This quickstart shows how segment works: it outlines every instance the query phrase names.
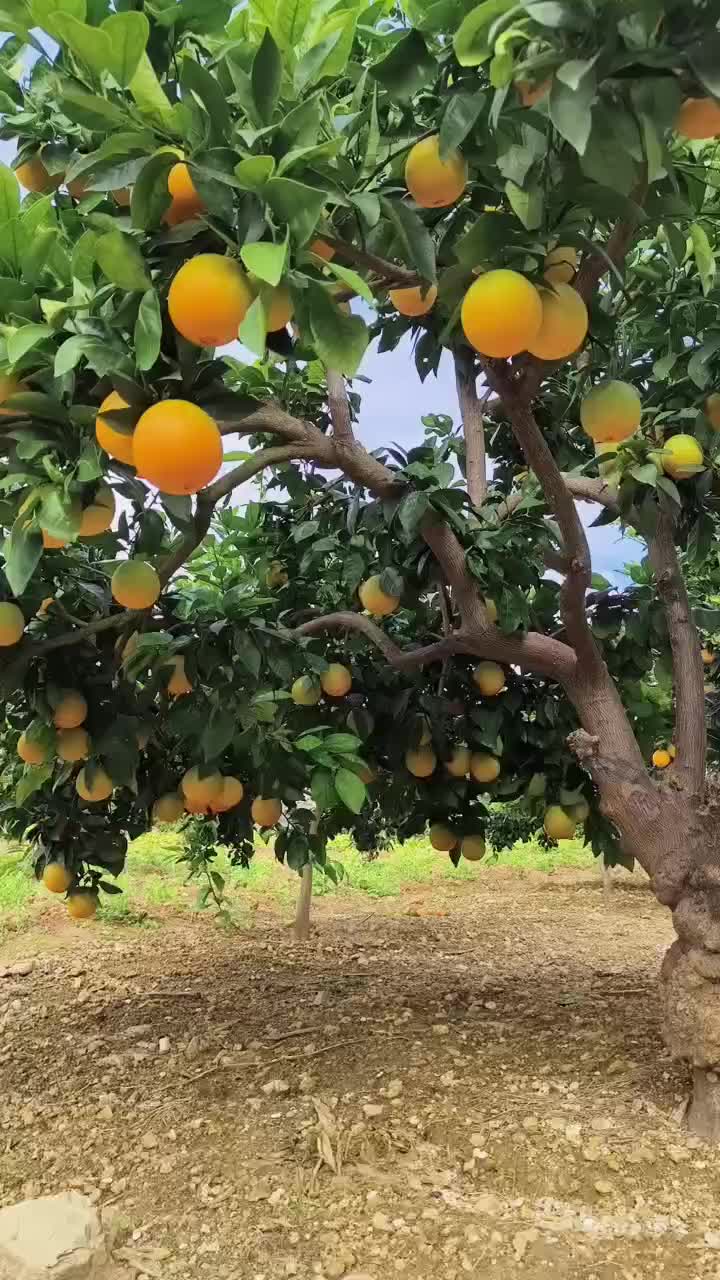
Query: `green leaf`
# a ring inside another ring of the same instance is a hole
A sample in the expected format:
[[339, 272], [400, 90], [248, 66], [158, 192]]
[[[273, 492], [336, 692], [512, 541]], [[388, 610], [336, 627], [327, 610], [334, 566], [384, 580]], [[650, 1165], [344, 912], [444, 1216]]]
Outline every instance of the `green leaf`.
[[15, 520], [3, 546], [4, 568], [8, 583], [14, 596], [18, 597], [23, 594], [38, 564], [43, 552], [42, 538], [39, 530], [31, 530], [25, 517], [20, 517]]
[[453, 151], [458, 148], [472, 130], [485, 104], [484, 96], [479, 90], [471, 91], [459, 91], [451, 96], [443, 115], [440, 128], [440, 157], [444, 160]]
[[426, 494], [420, 491], [410, 493], [403, 498], [398, 509], [398, 514], [401, 526], [406, 535], [410, 538], [414, 537], [421, 522], [430, 508], [430, 503]]
[[287, 254], [287, 242], [276, 244], [269, 242], [256, 242], [243, 245], [240, 251], [242, 261], [251, 273], [272, 286], [277, 286], [282, 278]]
[[127, 234], [115, 230], [102, 235], [98, 240], [95, 247], [96, 260], [107, 278], [122, 289], [129, 291], [141, 290], [146, 291], [152, 286], [141, 252], [134, 240]]
[[432, 237], [419, 216], [407, 205], [398, 201], [382, 198], [382, 206], [393, 225], [397, 234], [407, 265], [415, 268], [423, 279], [432, 284], [436, 279], [436, 270], [435, 249]]
[[53, 774], [54, 762], [48, 762], [37, 766], [26, 766], [23, 775], [18, 782], [15, 789], [15, 802], [18, 808], [22, 809], [31, 795], [43, 787]]
[[527, 188], [523, 188], [509, 179], [505, 185], [505, 191], [511, 206], [516, 215], [527, 230], [535, 230], [542, 225], [544, 214], [544, 194], [540, 185], [534, 184]]
[[381, 61], [370, 67], [370, 73], [387, 90], [391, 97], [401, 101], [409, 99], [436, 75], [439, 66], [429, 51], [421, 34], [415, 30], [410, 30], [407, 35], [398, 40], [390, 51]]
[[286, 53], [296, 53], [299, 47], [313, 12], [314, 0], [276, 0], [273, 24], [273, 28], [279, 47]]
[[7, 338], [6, 342], [8, 359], [11, 365], [16, 364], [30, 350], [53, 335], [53, 331], [48, 325], [38, 324], [30, 324], [22, 327]]
[[150, 37], [150, 25], [146, 16], [139, 12], [123, 12], [111, 15], [102, 22], [100, 32], [108, 36], [110, 48], [110, 59], [106, 66], [120, 87], [125, 88], [130, 85], [138, 71]]
[[133, 187], [131, 201], [131, 219], [133, 228], [143, 230], [156, 227], [171, 204], [171, 198], [168, 188], [168, 176], [171, 169], [177, 162], [177, 155], [168, 149], [164, 149], [152, 156], [140, 172]]
[[203, 731], [200, 742], [201, 751], [206, 761], [212, 761], [221, 755], [233, 739], [237, 731], [236, 715], [230, 710], [215, 706]]
[[40, 527], [53, 537], [66, 540], [73, 540], [79, 532], [82, 513], [81, 503], [78, 498], [68, 496], [60, 486], [45, 486], [39, 514]]
[[354, 734], [344, 733], [333, 733], [324, 738], [324, 746], [326, 750], [337, 753], [355, 755], [361, 747], [361, 741]]
[[693, 248], [693, 252], [700, 277], [704, 295], [707, 296], [714, 284], [716, 273], [716, 264], [713, 250], [704, 228], [699, 223], [694, 223], [690, 228], [690, 235]]
[[367, 793], [366, 786], [359, 777], [348, 769], [342, 768], [335, 774], [334, 785], [338, 795], [344, 804], [355, 814], [360, 813], [367, 799]]
[[275, 171], [276, 163], [274, 157], [267, 155], [259, 155], [246, 158], [235, 166], [234, 173], [240, 185], [247, 190], [253, 191], [261, 189]]
[[162, 331], [162, 315], [158, 297], [155, 290], [151, 288], [142, 296], [134, 331], [134, 341], [137, 367], [144, 371], [151, 369], [156, 362], [160, 354]]
[[295, 239], [300, 246], [309, 240], [316, 228], [327, 197], [327, 192], [318, 190], [289, 178], [273, 177], [266, 184], [263, 190], [263, 196], [278, 219], [288, 224]]
[[38, 26], [57, 40], [62, 39], [61, 30], [55, 21], [58, 16], [61, 20], [63, 15], [69, 15], [83, 23], [86, 18], [86, 0], [31, 0], [30, 10], [34, 25]]
[[336, 278], [344, 283], [370, 305], [374, 305], [376, 300], [372, 291], [366, 281], [356, 272], [333, 261], [329, 262], [324, 260], [323, 264]]
[[157, 121], [170, 132], [177, 133], [173, 108], [167, 98], [148, 55], [144, 53], [140, 60], [139, 66], [129, 86], [132, 95], [139, 109], [153, 121]]
[[181, 84], [184, 91], [191, 91], [200, 99], [210, 118], [213, 141], [219, 146], [228, 142], [232, 127], [230, 114], [226, 98], [216, 77], [192, 57], [186, 55], [181, 62]]
[[4, 164], [0, 164], [0, 223], [4, 223], [17, 216], [20, 208], [20, 191], [18, 181], [13, 171]]
[[585, 152], [592, 128], [592, 117], [591, 106], [596, 94], [596, 78], [594, 72], [585, 75], [575, 90], [558, 79], [553, 80], [549, 101], [550, 117], [556, 129], [575, 149], [581, 157]]
[[461, 66], [477, 66], [492, 57], [493, 47], [488, 41], [488, 35], [495, 20], [516, 7], [515, 0], [485, 0], [463, 19], [454, 37], [453, 43], [457, 59]]
[[699, 81], [713, 97], [720, 98], [720, 32], [712, 32], [708, 31], [703, 36], [702, 40], [690, 48], [687, 53], [688, 60]]
[[650, 462], [651, 463], [641, 464], [630, 468], [630, 475], [641, 484], [652, 487], [656, 487], [658, 476], [658, 470], [654, 463]]
[[239, 328], [239, 339], [248, 349], [260, 358], [264, 356], [266, 347], [267, 329], [266, 313], [261, 297], [257, 297], [250, 306]]
[[270, 124], [278, 101], [283, 68], [281, 54], [268, 28], [252, 63], [251, 80], [253, 99], [261, 121], [265, 126]]
[[603, 575], [595, 573], [591, 577], [591, 588], [595, 591], [605, 591], [610, 589], [612, 585]]
[[74, 122], [104, 135], [114, 128], [124, 131], [133, 124], [131, 118], [120, 108], [106, 99], [83, 90], [64, 80], [62, 84], [60, 103], [63, 112]]
[[338, 797], [334, 786], [332, 773], [325, 769], [316, 769], [312, 775], [310, 786], [312, 796], [317, 809], [321, 813], [331, 810], [336, 806]]
[[97, 74], [109, 68], [112, 58], [111, 38], [104, 32], [70, 15], [57, 15], [54, 19], [55, 26], [59, 33], [59, 39], [76, 57]]
[[369, 341], [368, 328], [360, 316], [344, 314], [322, 287], [313, 286], [310, 297], [310, 320], [317, 354], [326, 366], [348, 377], [356, 376]]

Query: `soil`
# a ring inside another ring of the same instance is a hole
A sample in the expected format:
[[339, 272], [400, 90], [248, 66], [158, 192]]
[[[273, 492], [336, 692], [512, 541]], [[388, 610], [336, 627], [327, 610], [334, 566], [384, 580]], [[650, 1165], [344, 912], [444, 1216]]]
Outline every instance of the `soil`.
[[659, 1035], [655, 974], [672, 935], [669, 919], [638, 879], [618, 880], [607, 896], [595, 876], [571, 873], [548, 876], [487, 871], [479, 881], [413, 889], [398, 899], [326, 897], [315, 903], [312, 941], [296, 947], [283, 915], [259, 905], [248, 928], [226, 933], [210, 917], [166, 916], [161, 929], [71, 924], [57, 904], [0, 948], [0, 964], [31, 971], [0, 976], [0, 1203], [75, 1187], [119, 1213], [119, 1276], [182, 1280], [278, 1280], [282, 1278], [459, 1280], [463, 1277], [702, 1280], [720, 1277], [720, 1153], [687, 1136], [681, 1123], [688, 1083], [686, 1068], [670, 1062]]

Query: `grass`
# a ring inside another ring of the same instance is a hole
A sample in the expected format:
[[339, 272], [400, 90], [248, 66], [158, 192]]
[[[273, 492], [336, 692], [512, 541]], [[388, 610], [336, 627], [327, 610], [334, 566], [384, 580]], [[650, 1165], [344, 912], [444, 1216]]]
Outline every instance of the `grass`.
[[[551, 873], [559, 867], [589, 869], [596, 861], [580, 841], [568, 841], [548, 852], [533, 842], [519, 844], [476, 865], [463, 862], [455, 869], [449, 859], [433, 851], [426, 838], [415, 838], [368, 863], [345, 836], [335, 840], [330, 857], [345, 870], [339, 887], [321, 875], [315, 877], [315, 895], [363, 893], [376, 898], [398, 896], [404, 889], [444, 881], [468, 882], [491, 874], [494, 866]], [[182, 835], [170, 829], [154, 831], [136, 840], [130, 848], [127, 871], [116, 881], [124, 893], [102, 898], [102, 918], [110, 922], [153, 927], [162, 909], [188, 913], [198, 909], [199, 883], [187, 883], [187, 868], [179, 861], [183, 848]], [[221, 849], [213, 867], [225, 877], [230, 908], [238, 918], [259, 900], [267, 900], [280, 909], [290, 910], [296, 898], [297, 877], [275, 862], [271, 848], [260, 844], [250, 869], [232, 867]], [[28, 859], [22, 850], [0, 845], [0, 932], [21, 927], [40, 905], [49, 906], [53, 899], [34, 881]]]

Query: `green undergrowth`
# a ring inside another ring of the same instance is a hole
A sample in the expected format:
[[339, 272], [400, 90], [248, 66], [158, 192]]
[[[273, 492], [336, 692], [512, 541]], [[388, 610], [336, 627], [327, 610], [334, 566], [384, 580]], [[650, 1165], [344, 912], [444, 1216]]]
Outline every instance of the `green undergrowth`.
[[[350, 897], [363, 894], [378, 898], [397, 896], [411, 887], [448, 881], [467, 882], [491, 876], [497, 866], [551, 874], [557, 868], [590, 869], [596, 860], [580, 841], [568, 841], [555, 850], [545, 850], [533, 842], [519, 844], [478, 864], [462, 863], [455, 869], [447, 856], [436, 853], [425, 838], [415, 838], [369, 861], [359, 854], [347, 837], [339, 837], [333, 844], [330, 857], [345, 873], [338, 887], [319, 873], [315, 878], [315, 895], [338, 894]], [[187, 881], [187, 867], [181, 860], [184, 840], [180, 832], [168, 828], [156, 830], [136, 840], [130, 849], [126, 871], [117, 881], [124, 893], [102, 899], [101, 917], [106, 921], [153, 927], [166, 911], [186, 913], [197, 910], [200, 884]], [[240, 923], [262, 903], [289, 912], [297, 893], [297, 876], [275, 862], [271, 847], [259, 842], [251, 868], [232, 867], [222, 849], [212, 865], [224, 877], [229, 908]], [[22, 849], [0, 844], [0, 933], [20, 927], [41, 908], [52, 909], [60, 905], [34, 880], [28, 858]]]

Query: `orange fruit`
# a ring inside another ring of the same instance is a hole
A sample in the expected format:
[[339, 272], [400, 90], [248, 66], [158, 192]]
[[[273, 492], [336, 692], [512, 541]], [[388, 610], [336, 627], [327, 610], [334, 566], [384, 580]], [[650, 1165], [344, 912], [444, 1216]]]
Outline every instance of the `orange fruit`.
[[573, 838], [576, 828], [577, 822], [574, 814], [559, 805], [551, 805], [545, 811], [543, 824], [546, 835], [551, 839], [558, 841]]
[[194, 202], [199, 208], [203, 207], [201, 198], [195, 186], [187, 163], [181, 161], [172, 166], [169, 172], [167, 183], [169, 192], [173, 199], [189, 204]]
[[16, 177], [20, 185], [28, 191], [37, 194], [47, 194], [55, 190], [61, 185], [63, 178], [62, 174], [50, 175], [38, 153], [15, 170]]
[[321, 238], [312, 241], [309, 246], [309, 251], [319, 257], [326, 261], [331, 261], [335, 256], [336, 252], [334, 248]]
[[90, 750], [90, 741], [89, 736], [84, 728], [61, 730], [57, 736], [57, 753], [59, 758], [66, 762], [75, 763], [88, 757]]
[[485, 661], [478, 664], [473, 673], [473, 679], [481, 693], [485, 696], [497, 696], [505, 686], [506, 676], [504, 669], [499, 664], [489, 661]]
[[667, 750], [663, 749], [659, 749], [653, 752], [652, 761], [653, 766], [659, 769], [664, 769], [670, 765], [672, 758]]
[[215, 421], [202, 409], [186, 400], [163, 400], [147, 410], [138, 421], [134, 436], [135, 465], [139, 476], [153, 484], [163, 492], [173, 495], [193, 494], [213, 480], [221, 467], [223, 458], [222, 437]]
[[496, 269], [479, 276], [469, 288], [462, 303], [461, 324], [468, 342], [483, 355], [499, 358], [508, 358], [528, 349], [539, 333], [543, 318], [543, 306], [539, 292], [532, 283], [519, 273], [508, 269]]
[[[0, 377], [0, 406], [1, 406], [12, 396], [21, 392], [29, 390], [27, 384], [17, 379], [12, 374], [2, 374]], [[16, 416], [20, 410], [7, 409], [0, 407], [0, 412], [0, 417], [5, 417]]]
[[56, 538], [43, 529], [41, 530], [42, 542], [44, 549], [60, 549], [68, 546], [68, 542], [62, 539]]
[[473, 861], [480, 861], [485, 855], [486, 849], [485, 840], [482, 835], [471, 835], [463, 838], [461, 845], [461, 851], [462, 855], [466, 860]]
[[702, 448], [694, 436], [684, 433], [679, 433], [672, 436], [664, 442], [663, 449], [660, 459], [663, 470], [675, 480], [683, 480], [693, 477], [704, 465], [704, 457]]
[[475, 781], [482, 784], [488, 784], [497, 780], [501, 771], [500, 761], [494, 755], [483, 753], [472, 753], [470, 761], [470, 774]]
[[711, 98], [689, 98], [684, 101], [680, 109], [675, 125], [676, 132], [691, 140], [705, 140], [720, 136], [720, 103]]
[[83, 920], [93, 918], [97, 911], [97, 896], [88, 891], [79, 891], [70, 895], [67, 900], [67, 907], [69, 915], [74, 919], [79, 920]]
[[56, 894], [65, 893], [71, 885], [73, 878], [72, 874], [63, 863], [55, 862], [49, 862], [43, 870], [42, 881], [45, 887], [51, 892]]
[[96, 769], [94, 775], [92, 783], [88, 782], [86, 771], [84, 767], [78, 774], [75, 785], [78, 795], [88, 803], [97, 803], [109, 799], [113, 791], [113, 784], [111, 779], [104, 769], [100, 768]]
[[201, 347], [223, 346], [237, 339], [239, 327], [253, 301], [253, 292], [246, 276], [237, 262], [232, 258], [217, 254], [206, 253], [197, 255], [182, 266], [173, 278], [168, 297], [168, 312], [175, 329], [189, 341]]
[[48, 755], [48, 748], [36, 742], [29, 741], [25, 732], [20, 737], [17, 744], [17, 755], [26, 763], [32, 765], [39, 765], [46, 762]]
[[159, 797], [155, 802], [152, 809], [152, 819], [154, 823], [173, 823], [179, 820], [184, 812], [184, 801], [178, 791], [167, 793]]
[[292, 318], [294, 311], [292, 299], [288, 288], [281, 284], [269, 292], [265, 300], [267, 329], [270, 334], [285, 328]]
[[223, 787], [223, 777], [216, 771], [201, 777], [196, 766], [187, 771], [182, 780], [181, 787], [184, 800], [190, 805], [197, 806], [203, 813], [221, 796]]
[[169, 696], [175, 698], [191, 694], [193, 687], [186, 674], [185, 669], [185, 659], [181, 656], [174, 657], [174, 670], [168, 682], [167, 689]]
[[545, 258], [543, 266], [543, 274], [546, 281], [555, 284], [565, 283], [570, 284], [574, 279], [578, 266], [578, 252], [576, 248], [568, 246], [557, 246], [548, 252]]
[[458, 840], [457, 836], [447, 827], [441, 824], [434, 824], [430, 827], [429, 836], [431, 845], [436, 851], [445, 852], [449, 852], [456, 847]]
[[452, 777], [463, 777], [469, 774], [471, 754], [469, 748], [463, 744], [454, 748], [453, 754], [449, 761], [445, 762], [445, 769]]
[[68, 191], [73, 198], [79, 202], [88, 194], [88, 190], [82, 177], [79, 177], [66, 184]]
[[400, 604], [400, 598], [388, 594], [382, 589], [380, 575], [374, 575], [361, 584], [358, 591], [359, 599], [365, 610], [375, 616], [381, 617], [390, 615], [397, 610]]
[[132, 195], [131, 189], [126, 187], [119, 189], [114, 189], [111, 193], [116, 203], [121, 207], [125, 208], [130, 207]]
[[56, 727], [63, 730], [68, 729], [74, 729], [80, 727], [86, 719], [88, 711], [88, 706], [85, 698], [79, 691], [66, 689], [54, 710], [53, 721]]
[[105, 399], [101, 404], [95, 426], [96, 438], [100, 446], [112, 457], [134, 467], [134, 435], [123, 433], [101, 417], [104, 410], [120, 410], [129, 408], [128, 403], [114, 390]]
[[606, 380], [591, 390], [583, 399], [580, 409], [580, 418], [583, 429], [590, 438], [597, 443], [620, 442], [629, 438], [639, 428], [642, 412], [641, 397], [633, 385], [617, 380]]
[[348, 693], [352, 685], [352, 674], [344, 665], [337, 663], [331, 663], [328, 668], [320, 677], [320, 682], [323, 690], [328, 696], [336, 698], [342, 697]]
[[146, 561], [134, 559], [124, 562], [114, 571], [111, 581], [111, 589], [114, 601], [128, 609], [147, 609], [155, 604], [161, 592], [161, 584], [156, 570]]
[[293, 684], [291, 690], [292, 699], [295, 704], [301, 706], [315, 706], [320, 701], [322, 694], [322, 688], [320, 682], [317, 678], [308, 675], [298, 678]]
[[709, 666], [714, 664], [715, 659], [715, 655], [713, 651], [706, 647], [702, 647], [701, 654], [703, 664]]
[[234, 776], [223, 776], [221, 793], [210, 805], [212, 812], [216, 814], [226, 812], [240, 804], [244, 795], [244, 788], [242, 782]]
[[25, 626], [25, 618], [19, 607], [11, 602], [0, 603], [0, 647], [9, 647], [19, 642], [24, 632]]
[[268, 827], [276, 825], [282, 816], [282, 803], [278, 798], [257, 797], [252, 801], [251, 815], [254, 822], [261, 827]]
[[534, 84], [528, 81], [516, 81], [516, 88], [522, 105], [527, 108], [533, 107], [539, 102], [543, 100], [551, 88], [552, 82], [552, 76], [541, 82]]
[[430, 746], [422, 746], [416, 749], [409, 749], [405, 755], [405, 765], [409, 772], [417, 778], [426, 778], [432, 775], [437, 765], [437, 757]]
[[711, 427], [716, 431], [720, 431], [720, 393], [714, 392], [707, 397], [705, 404], [705, 412]]
[[408, 317], [419, 317], [429, 312], [435, 304], [438, 292], [437, 288], [434, 284], [424, 289], [419, 286], [415, 287], [401, 288], [389, 291], [389, 298], [396, 310], [402, 315]]
[[539, 358], [549, 361], [563, 359], [574, 353], [584, 341], [588, 331], [589, 319], [586, 305], [575, 289], [568, 284], [556, 284], [552, 290], [542, 290], [540, 294], [542, 306], [542, 319], [539, 331], [527, 346], [529, 352]]
[[273, 561], [265, 576], [265, 585], [270, 589], [275, 589], [283, 587], [289, 582], [289, 575], [283, 564], [279, 561]]
[[436, 134], [417, 142], [409, 152], [405, 167], [405, 180], [409, 192], [418, 205], [425, 208], [440, 208], [450, 206], [463, 195], [467, 181], [467, 167], [465, 159], [459, 151], [452, 151], [445, 160], [440, 159], [440, 136]]
[[110, 529], [115, 515], [115, 499], [112, 489], [106, 485], [100, 485], [91, 504], [84, 508], [82, 513], [79, 536], [89, 538], [99, 536]]

